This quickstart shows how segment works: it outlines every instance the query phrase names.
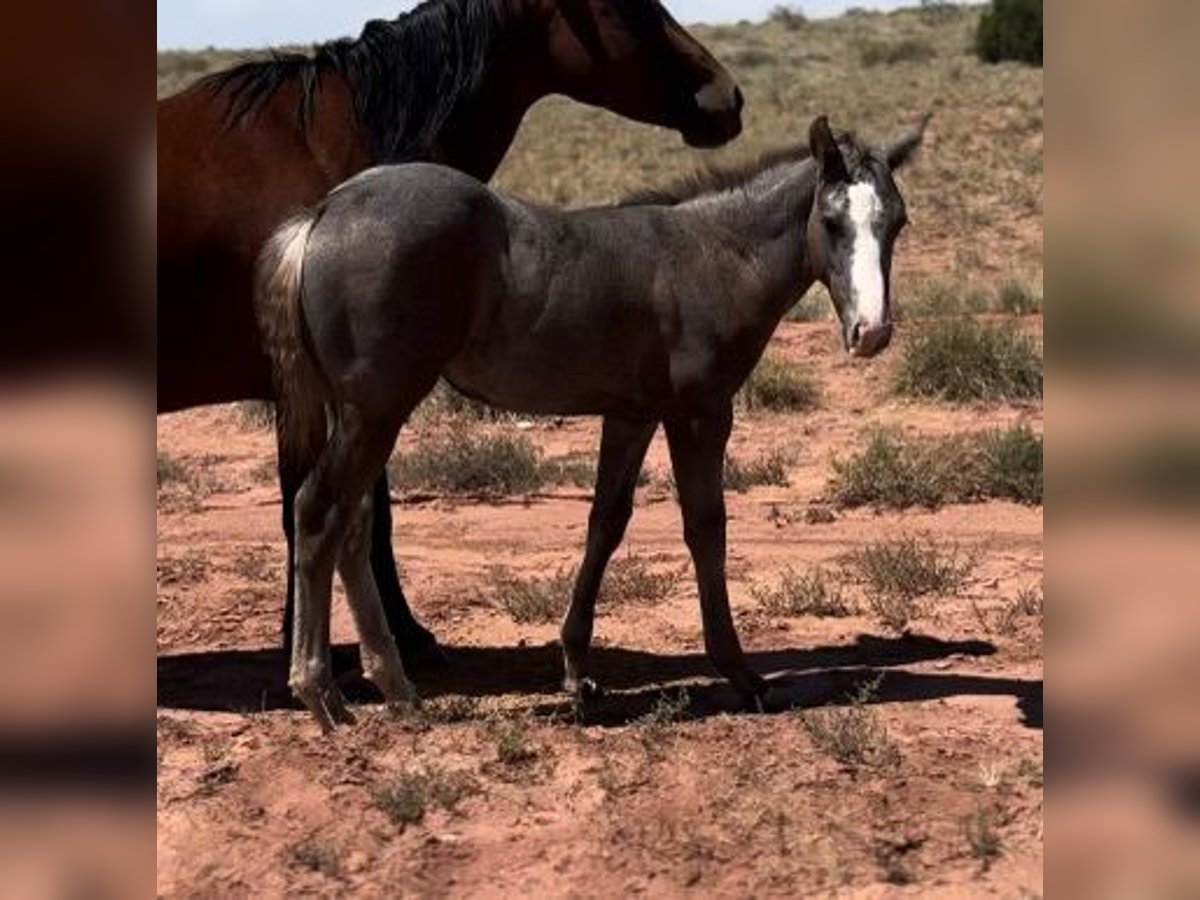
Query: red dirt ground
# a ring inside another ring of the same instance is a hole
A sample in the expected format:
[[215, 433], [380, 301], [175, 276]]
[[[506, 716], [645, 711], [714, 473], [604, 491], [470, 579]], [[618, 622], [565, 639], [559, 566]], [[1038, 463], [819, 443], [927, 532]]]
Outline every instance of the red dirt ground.
[[[896, 749], [865, 765], [842, 764], [815, 742], [799, 711], [744, 714], [704, 659], [691, 572], [657, 604], [625, 604], [602, 612], [597, 624], [597, 676], [609, 691], [579, 722], [558, 688], [561, 672], [555, 625], [517, 625], [489, 596], [488, 568], [500, 563], [527, 577], [574, 566], [581, 555], [589, 492], [574, 487], [499, 503], [438, 499], [394, 504], [396, 545], [406, 589], [419, 616], [438, 634], [454, 662], [449, 670], [412, 673], [427, 703], [426, 715], [401, 720], [375, 705], [360, 681], [346, 682], [360, 722], [327, 738], [288, 700], [278, 639], [284, 585], [272, 432], [227, 406], [160, 417], [157, 448], [187, 470], [190, 481], [160, 488], [158, 496], [158, 893], [175, 896], [277, 896], [296, 893], [426, 896], [797, 895], [881, 896], [893, 894], [1033, 896], [1042, 893], [1042, 621], [1037, 615], [1000, 623], [999, 609], [1042, 581], [1042, 508], [998, 502], [908, 512], [837, 511], [832, 522], [809, 524], [805, 512], [824, 495], [832, 456], [854, 451], [866, 426], [884, 422], [929, 435], [1026, 422], [1041, 431], [1041, 407], [956, 408], [891, 400], [885, 388], [899, 351], [865, 363], [844, 357], [828, 324], [783, 324], [771, 349], [812, 369], [825, 392], [821, 409], [810, 414], [741, 414], [730, 446], [740, 459], [780, 448], [794, 455], [788, 487], [760, 487], [728, 496], [730, 589], [740, 635], [756, 669], [777, 679], [785, 703], [846, 713], [842, 701], [869, 675], [884, 673], [865, 714], [884, 730], [875, 746]], [[930, 598], [909, 632], [896, 635], [865, 612], [844, 618], [780, 617], [763, 612], [749, 588], [775, 579], [782, 567], [829, 563], [868, 541], [915, 532], [972, 553], [978, 563], [959, 596]], [[687, 566], [677, 507], [661, 482], [669, 467], [660, 433], [646, 462], [650, 473], [619, 556], [634, 554], [661, 568]], [[431, 802], [422, 822], [395, 824], [377, 802], [380, 789], [414, 773], [465, 787], [457, 804]], [[550, 456], [596, 449], [598, 420], [535, 421], [524, 431]], [[352, 644], [353, 626], [339, 594], [334, 608], [334, 640]], [[676, 722], [660, 699], [683, 687], [690, 699]]]

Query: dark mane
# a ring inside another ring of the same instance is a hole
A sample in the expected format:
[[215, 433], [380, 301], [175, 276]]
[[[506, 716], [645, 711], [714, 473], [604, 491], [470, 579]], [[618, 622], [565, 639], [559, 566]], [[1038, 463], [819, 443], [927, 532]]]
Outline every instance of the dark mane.
[[[617, 202], [616, 206], [634, 206], [649, 205], [672, 206], [697, 198], [744, 186], [761, 173], [782, 164], [804, 161], [812, 156], [807, 142], [798, 145], [770, 150], [749, 161], [728, 166], [699, 169], [662, 188], [643, 188], [630, 193]], [[852, 133], [840, 133], [836, 138], [851, 171], [856, 170], [865, 154]]]
[[358, 39], [342, 39], [316, 46], [311, 54], [275, 53], [270, 59], [245, 63], [207, 77], [201, 83], [229, 100], [226, 121], [230, 126], [256, 114], [283, 83], [298, 79], [302, 91], [297, 114], [303, 127], [308, 128], [322, 76], [339, 75], [348, 83], [360, 124], [370, 133], [379, 162], [428, 157], [439, 132], [458, 102], [478, 89], [488, 64], [496, 20], [491, 0], [430, 0], [392, 21], [374, 20], [367, 23]]

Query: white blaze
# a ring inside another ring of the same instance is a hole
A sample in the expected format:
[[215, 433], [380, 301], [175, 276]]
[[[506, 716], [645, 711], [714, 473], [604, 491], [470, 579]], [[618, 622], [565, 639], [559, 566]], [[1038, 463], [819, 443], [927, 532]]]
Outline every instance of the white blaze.
[[880, 246], [872, 227], [880, 214], [881, 202], [873, 184], [866, 182], [857, 182], [848, 187], [849, 213], [853, 235], [853, 242], [851, 250], [851, 285], [858, 319], [866, 323], [867, 327], [875, 327], [884, 324], [884, 284]]

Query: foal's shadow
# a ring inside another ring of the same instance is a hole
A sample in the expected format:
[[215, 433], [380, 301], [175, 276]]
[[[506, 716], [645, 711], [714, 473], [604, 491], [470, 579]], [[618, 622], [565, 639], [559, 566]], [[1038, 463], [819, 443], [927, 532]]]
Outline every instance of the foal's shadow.
[[[885, 702], [924, 700], [959, 695], [1009, 695], [1017, 699], [1028, 726], [1041, 728], [1042, 681], [946, 673], [912, 673], [890, 667], [957, 656], [986, 656], [995, 653], [995, 645], [979, 640], [947, 641], [917, 634], [888, 639], [862, 634], [850, 645], [749, 652], [748, 661], [756, 671], [768, 675], [772, 687], [766, 711], [841, 702], [862, 683], [883, 676], [871, 696]], [[719, 679], [706, 657], [700, 653], [665, 654], [599, 645], [590, 652], [594, 678], [610, 692], [587, 706], [586, 719], [599, 724], [625, 723], [651, 710], [662, 693], [686, 685], [689, 699], [687, 714], [698, 717], [741, 709], [741, 700], [731, 687]], [[278, 648], [203, 652], [158, 657], [157, 707], [225, 712], [298, 708], [286, 687], [286, 662]], [[562, 655], [557, 643], [537, 646], [446, 647], [449, 665], [411, 674], [425, 699], [447, 694], [482, 696], [516, 693], [543, 697], [534, 710], [544, 715], [575, 714], [561, 692]], [[334, 648], [334, 659], [344, 691], [351, 701], [378, 702], [378, 694], [357, 672], [357, 646], [343, 644]]]

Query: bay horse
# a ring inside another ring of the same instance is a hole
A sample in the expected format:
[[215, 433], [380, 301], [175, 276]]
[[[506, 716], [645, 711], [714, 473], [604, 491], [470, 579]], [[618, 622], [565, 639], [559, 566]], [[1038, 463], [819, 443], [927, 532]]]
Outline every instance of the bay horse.
[[[712, 148], [740, 133], [742, 96], [730, 74], [654, 0], [431, 0], [392, 21], [369, 21], [359, 38], [323, 44], [311, 56], [284, 54], [214, 74], [158, 104], [158, 412], [202, 404], [273, 397], [269, 363], [262, 349], [252, 306], [253, 261], [270, 233], [288, 216], [320, 200], [334, 185], [375, 164], [414, 160], [438, 161], [486, 182], [493, 175], [528, 108], [542, 96], [562, 94], [636, 120], [677, 130], [689, 145]], [[389, 623], [407, 657], [437, 656], [436, 640], [412, 616], [398, 579], [391, 545], [392, 527], [386, 476], [376, 484], [370, 557]], [[279, 468], [291, 575], [293, 496], [300, 478], [283, 467]], [[283, 630], [285, 645], [291, 633], [292, 588], [289, 584]]]
[[382, 614], [367, 558], [372, 482], [383, 469], [403, 423], [441, 376], [466, 395], [518, 413], [603, 416], [599, 462], [584, 554], [562, 630], [566, 690], [585, 696], [597, 690], [587, 668], [595, 604], [604, 569], [624, 534], [643, 457], [659, 422], [665, 429], [684, 522], [684, 538], [695, 566], [707, 655], [748, 702], [760, 707], [768, 686], [746, 663], [732, 620], [725, 580], [726, 521], [722, 476], [734, 396], [757, 362], [781, 318], [815, 280], [828, 287], [848, 353], [865, 358], [884, 350], [892, 336], [890, 274], [893, 245], [906, 220], [905, 205], [891, 173], [921, 144], [925, 123], [883, 151], [871, 151], [846, 135], [836, 140], [823, 116], [810, 125], [807, 146], [776, 154], [740, 172], [702, 178], [680, 193], [652, 194], [622, 205], [565, 212], [521, 202], [454, 170], [427, 163], [374, 168], [337, 187], [320, 205], [289, 220], [267, 243], [260, 263], [256, 304], [277, 380], [280, 456], [305, 476], [295, 502], [298, 601], [289, 686], [325, 730], [352, 719], [332, 678], [329, 654], [331, 584], [337, 568], [359, 631], [364, 673], [392, 704], [416, 698]]

